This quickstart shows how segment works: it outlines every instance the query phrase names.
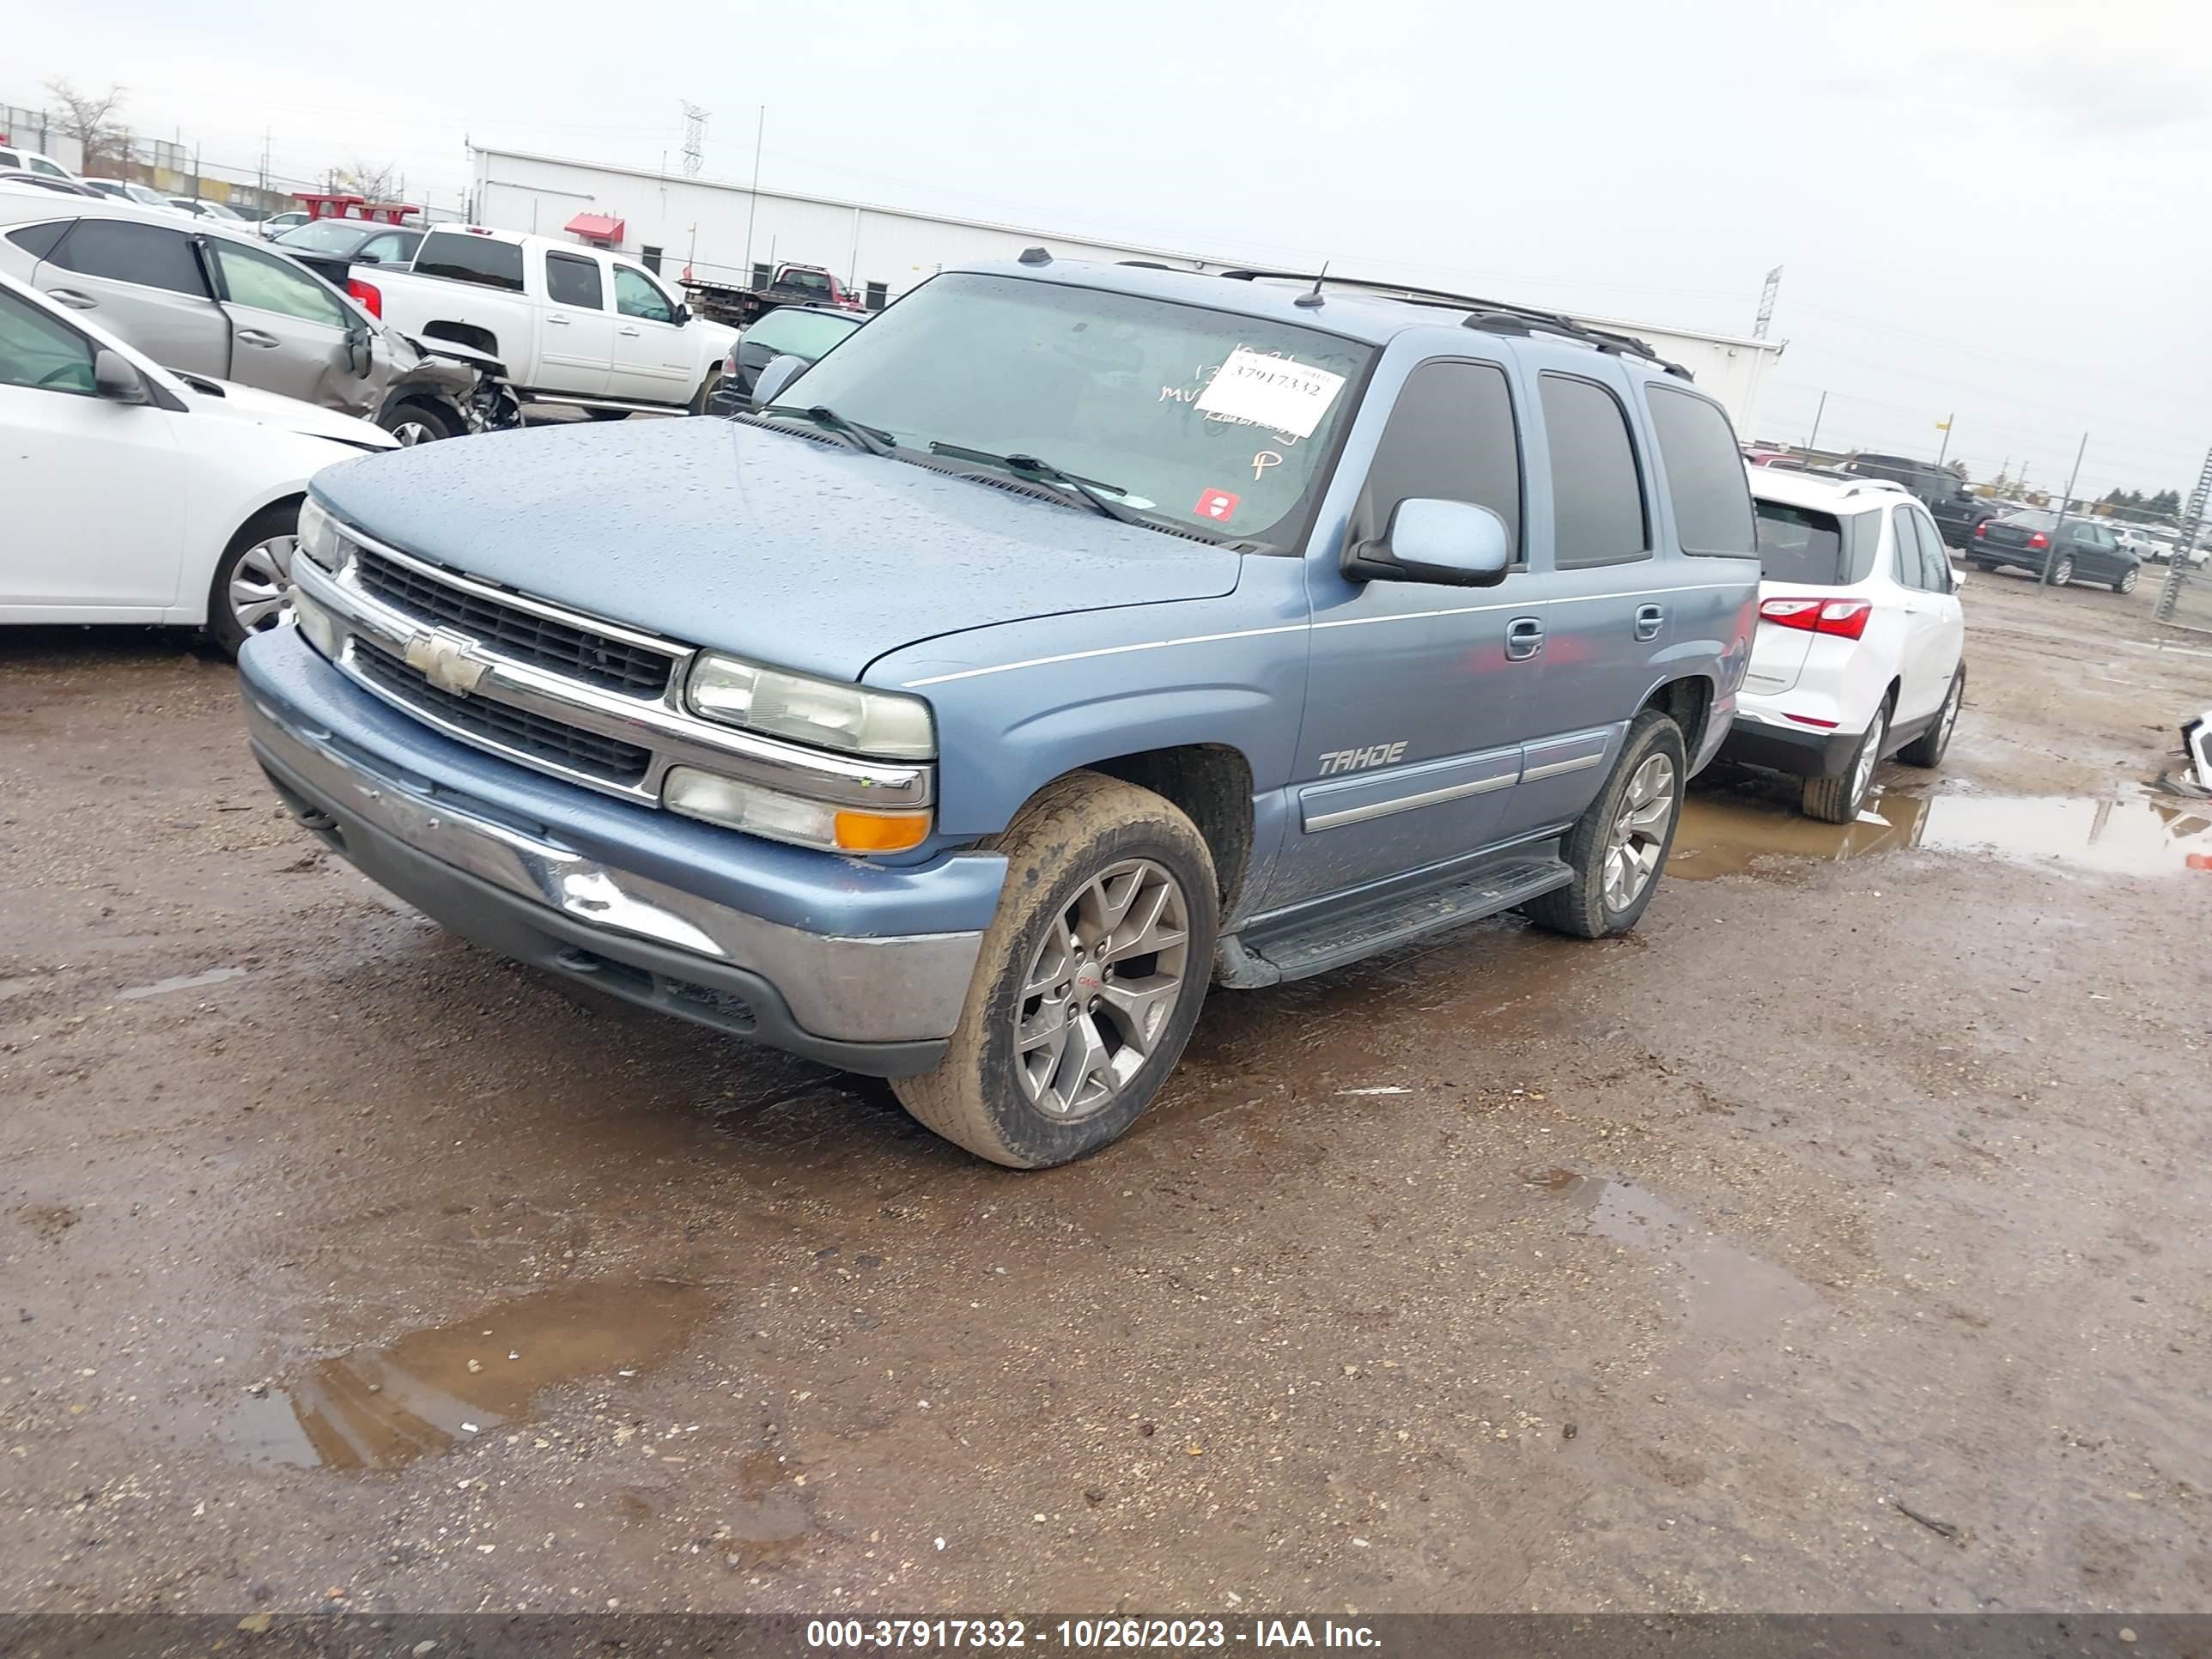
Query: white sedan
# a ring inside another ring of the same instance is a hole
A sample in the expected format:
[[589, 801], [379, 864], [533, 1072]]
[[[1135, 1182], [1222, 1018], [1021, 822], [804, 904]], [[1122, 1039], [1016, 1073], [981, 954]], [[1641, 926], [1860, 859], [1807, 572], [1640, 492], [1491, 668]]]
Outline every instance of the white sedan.
[[203, 624], [221, 646], [234, 651], [247, 635], [285, 619], [298, 514], [309, 477], [331, 464], [399, 446], [396, 438], [370, 422], [240, 385], [173, 374], [109, 333], [14, 279], [0, 274], [0, 492], [9, 532], [0, 542], [0, 623]]

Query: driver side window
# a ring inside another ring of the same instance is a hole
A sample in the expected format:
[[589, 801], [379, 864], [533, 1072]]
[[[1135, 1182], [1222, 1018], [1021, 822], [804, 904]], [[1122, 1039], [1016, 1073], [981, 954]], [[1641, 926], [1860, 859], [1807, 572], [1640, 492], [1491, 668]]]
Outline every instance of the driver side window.
[[0, 291], [0, 385], [87, 396], [94, 395], [94, 347], [85, 337], [14, 294]]
[[648, 278], [634, 268], [618, 264], [614, 268], [614, 287], [617, 310], [622, 315], [665, 323], [672, 322], [673, 315], [665, 295]]

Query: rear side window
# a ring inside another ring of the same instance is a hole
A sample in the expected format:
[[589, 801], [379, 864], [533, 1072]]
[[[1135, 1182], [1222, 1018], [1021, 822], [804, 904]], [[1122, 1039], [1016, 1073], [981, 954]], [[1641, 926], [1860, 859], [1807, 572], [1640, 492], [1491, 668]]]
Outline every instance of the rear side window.
[[602, 270], [597, 261], [578, 256], [548, 252], [546, 258], [547, 297], [555, 303], [596, 311], [604, 310]]
[[8, 233], [9, 240], [28, 253], [35, 261], [46, 259], [69, 227], [67, 220], [21, 227]]
[[55, 264], [82, 274], [205, 298], [210, 293], [186, 233], [112, 219], [86, 218], [76, 222], [49, 256]]
[[1921, 554], [1914, 521], [1916, 517], [1908, 507], [1899, 507], [1893, 511], [1896, 576], [1902, 585], [1914, 588], [1924, 588], [1926, 584]]
[[1749, 492], [1736, 439], [1723, 411], [1705, 398], [1654, 383], [1646, 389], [1662, 471], [1673, 505], [1681, 548], [1692, 554], [1746, 556], [1758, 553]]
[[1939, 533], [1926, 513], [1916, 512], [1911, 515], [1918, 543], [1923, 588], [1938, 593], [1949, 592], [1951, 584], [1949, 561]]
[[416, 272], [514, 292], [524, 291], [524, 252], [520, 245], [460, 232], [434, 232], [428, 235], [418, 251], [413, 268]]
[[1519, 558], [1522, 486], [1520, 452], [1508, 384], [1503, 371], [1492, 364], [1439, 360], [1421, 364], [1411, 374], [1394, 407], [1368, 477], [1366, 520], [1378, 536], [1386, 530], [1397, 504], [1407, 499], [1435, 498], [1468, 502], [1494, 510], [1505, 522], [1509, 543]]
[[1556, 568], [1566, 569], [1649, 558], [1650, 547], [1638, 471], [1625, 410], [1612, 392], [1591, 381], [1546, 373], [1539, 382], [1551, 459]]

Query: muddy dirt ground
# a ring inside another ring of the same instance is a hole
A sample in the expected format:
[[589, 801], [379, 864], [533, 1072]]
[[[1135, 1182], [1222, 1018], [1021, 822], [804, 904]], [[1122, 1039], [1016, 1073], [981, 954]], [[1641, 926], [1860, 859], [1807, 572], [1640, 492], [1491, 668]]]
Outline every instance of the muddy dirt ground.
[[1577, 945], [1507, 922], [1277, 993], [1218, 995], [1167, 1095], [1126, 1142], [1075, 1168], [1021, 1176], [974, 1162], [909, 1124], [884, 1089], [564, 991], [447, 937], [380, 896], [285, 821], [246, 754], [228, 668], [173, 635], [23, 630], [0, 641], [0, 1607], [50, 1609], [1340, 1610], [2212, 1608], [2212, 1036], [2208, 816], [2147, 793], [2183, 713], [2212, 702], [2212, 638], [2157, 637], [2148, 600], [1976, 576], [1969, 589], [1971, 702], [1942, 777], [1893, 768], [1874, 812], [1841, 830], [1792, 817], [1753, 779], [1704, 780], [1659, 899], [1631, 939]]

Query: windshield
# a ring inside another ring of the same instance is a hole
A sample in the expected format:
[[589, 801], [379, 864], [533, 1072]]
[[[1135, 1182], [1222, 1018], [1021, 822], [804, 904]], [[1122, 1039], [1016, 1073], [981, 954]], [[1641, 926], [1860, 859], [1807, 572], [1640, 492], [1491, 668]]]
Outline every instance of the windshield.
[[278, 246], [334, 255], [349, 255], [369, 232], [383, 227], [356, 222], [320, 220], [294, 226], [274, 239]]
[[1369, 347], [1316, 331], [1135, 295], [1020, 278], [951, 272], [927, 283], [878, 316], [782, 393], [782, 404], [830, 406], [847, 419], [889, 432], [902, 446], [924, 449], [932, 441], [999, 454], [1033, 457], [1091, 483], [1127, 507], [1179, 527], [1213, 531], [1233, 539], [1294, 540], [1334, 441], [1355, 398], [1346, 393], [1372, 355]]
[[768, 313], [744, 333], [746, 340], [777, 352], [800, 356], [811, 361], [823, 356], [863, 320], [854, 317], [787, 309]]

